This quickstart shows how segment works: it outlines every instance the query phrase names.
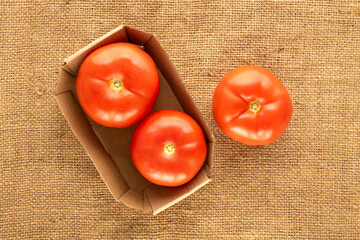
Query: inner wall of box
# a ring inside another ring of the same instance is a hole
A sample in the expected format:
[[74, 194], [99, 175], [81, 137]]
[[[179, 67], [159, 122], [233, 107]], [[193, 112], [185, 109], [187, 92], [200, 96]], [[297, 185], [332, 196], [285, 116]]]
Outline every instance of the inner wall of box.
[[[128, 128], [110, 128], [98, 124], [88, 117], [89, 120], [97, 136], [119, 169], [122, 175], [126, 180], [130, 187], [138, 191], [143, 191], [147, 187], [152, 184], [139, 173], [133, 164], [130, 153], [130, 148], [131, 138], [137, 124]], [[159, 96], [153, 108], [152, 112], [165, 109], [171, 109], [183, 111], [181, 106], [171, 89], [167, 81], [165, 80], [160, 71], [159, 72], [160, 89]], [[77, 100], [77, 97], [74, 82], [73, 93]]]

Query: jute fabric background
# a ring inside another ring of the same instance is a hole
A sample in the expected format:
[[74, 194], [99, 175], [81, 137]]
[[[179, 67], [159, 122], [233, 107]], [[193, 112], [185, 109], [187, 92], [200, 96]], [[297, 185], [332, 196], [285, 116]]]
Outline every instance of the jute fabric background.
[[[0, 239], [317, 239], [360, 239], [359, 226], [359, 168], [360, 44], [360, 1], [333, 1], [141, 1], [1, 1], [0, 3], [0, 217]], [[62, 60], [119, 25], [125, 25], [154, 34], [168, 54], [197, 106], [208, 122], [216, 138], [214, 165], [211, 175], [212, 182], [194, 194], [157, 216], [131, 209], [114, 200], [86, 153], [72, 132], [56, 104], [54, 92]], [[231, 140], [220, 131], [212, 116], [212, 93], [218, 82], [230, 70], [243, 64], [256, 64], [269, 69], [275, 73], [287, 88], [293, 100], [294, 110], [292, 121], [282, 137], [272, 145], [257, 147], [246, 146]]]

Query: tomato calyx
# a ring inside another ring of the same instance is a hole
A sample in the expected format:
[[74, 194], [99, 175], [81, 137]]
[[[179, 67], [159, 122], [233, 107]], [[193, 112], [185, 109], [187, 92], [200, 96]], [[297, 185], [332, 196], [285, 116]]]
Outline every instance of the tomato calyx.
[[171, 142], [170, 142], [164, 145], [164, 153], [168, 155], [170, 155], [174, 154], [174, 153], [176, 149], [175, 145]]
[[260, 110], [262, 106], [261, 105], [258, 101], [254, 100], [255, 101], [251, 101], [249, 104], [249, 109], [251, 112], [256, 113]]
[[124, 86], [122, 80], [118, 78], [115, 78], [113, 79], [109, 82], [110, 88], [116, 92], [119, 92], [124, 89]]

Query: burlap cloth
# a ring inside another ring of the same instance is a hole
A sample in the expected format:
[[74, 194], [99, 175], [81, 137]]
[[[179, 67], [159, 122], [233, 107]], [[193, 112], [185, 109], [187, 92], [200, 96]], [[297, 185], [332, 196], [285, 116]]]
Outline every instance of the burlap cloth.
[[[175, 1], [93, 1], [25, 1], [1, 1], [0, 8], [0, 120], [0, 239], [242, 239], [359, 239], [359, 159], [360, 31], [360, 1], [186, 1], [179, 3]], [[167, 52], [198, 107], [207, 120], [217, 140], [211, 183], [176, 205], [156, 216], [129, 208], [115, 201], [62, 115], [55, 101], [54, 92], [62, 60], [95, 39], [122, 24], [154, 34]], [[288, 89], [294, 104], [293, 118], [284, 135], [276, 142], [268, 146], [250, 147], [231, 140], [220, 131], [212, 118], [212, 95], [215, 87], [223, 75], [232, 69], [243, 64], [255, 64], [268, 68], [275, 73]]]

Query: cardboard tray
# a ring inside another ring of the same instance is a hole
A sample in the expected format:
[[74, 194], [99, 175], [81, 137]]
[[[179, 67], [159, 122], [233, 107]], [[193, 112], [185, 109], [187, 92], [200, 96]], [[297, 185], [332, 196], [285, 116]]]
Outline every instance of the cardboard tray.
[[[130, 28], [121, 26], [101, 37], [66, 59], [60, 70], [59, 78], [55, 97], [62, 112], [74, 133], [90, 157], [115, 199], [133, 208], [152, 212], [156, 214], [185, 198], [209, 182], [209, 175], [212, 165], [214, 146], [214, 138], [206, 123], [183, 85], [181, 80], [169, 58], [153, 35]], [[158, 68], [160, 80], [160, 93], [153, 110], [168, 109], [174, 109], [182, 111], [188, 114], [196, 120], [202, 128], [206, 137], [208, 148], [207, 159], [199, 173], [187, 184], [177, 187], [165, 187], [152, 184], [139, 173], [131, 161], [130, 148], [131, 137], [136, 125], [128, 128], [121, 129], [104, 127], [91, 120], [84, 112], [78, 102], [75, 87], [77, 73], [80, 66], [86, 56], [96, 49], [115, 42], [130, 42], [143, 48], [154, 60]]]

